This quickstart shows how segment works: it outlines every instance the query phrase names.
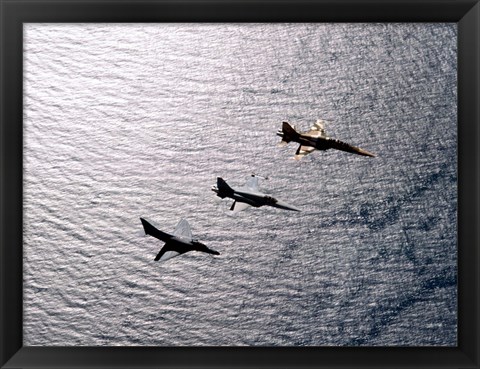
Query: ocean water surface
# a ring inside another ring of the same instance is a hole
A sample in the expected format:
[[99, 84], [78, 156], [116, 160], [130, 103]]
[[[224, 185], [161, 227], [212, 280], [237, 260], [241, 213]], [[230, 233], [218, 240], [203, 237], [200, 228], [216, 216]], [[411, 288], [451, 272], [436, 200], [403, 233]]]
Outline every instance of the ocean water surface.
[[[457, 346], [457, 24], [26, 24], [24, 32], [24, 346], [154, 346]], [[285, 119], [304, 132], [319, 118], [326, 120], [327, 134], [370, 151], [378, 156], [369, 158], [333, 150], [313, 153], [300, 161], [292, 160], [298, 144], [276, 147], [280, 139], [275, 134]], [[211, 189], [219, 176], [234, 186], [242, 186], [252, 172], [268, 178], [260, 180], [260, 189], [302, 209], [300, 213], [266, 207], [230, 214], [231, 200], [217, 198]], [[191, 252], [160, 264], [153, 260], [163, 243], [143, 235], [139, 217], [145, 217], [166, 232], [172, 232], [181, 217], [189, 220], [194, 237], [221, 254], [217, 256]]]

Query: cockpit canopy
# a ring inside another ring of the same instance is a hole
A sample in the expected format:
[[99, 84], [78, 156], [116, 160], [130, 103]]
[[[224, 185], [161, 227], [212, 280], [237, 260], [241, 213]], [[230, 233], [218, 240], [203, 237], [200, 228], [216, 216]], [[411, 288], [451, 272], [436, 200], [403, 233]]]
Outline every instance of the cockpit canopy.
[[278, 202], [279, 201], [274, 198], [274, 197], [267, 195], [265, 196], [264, 197], [264, 198], [266, 202], [266, 203], [270, 204], [274, 204]]

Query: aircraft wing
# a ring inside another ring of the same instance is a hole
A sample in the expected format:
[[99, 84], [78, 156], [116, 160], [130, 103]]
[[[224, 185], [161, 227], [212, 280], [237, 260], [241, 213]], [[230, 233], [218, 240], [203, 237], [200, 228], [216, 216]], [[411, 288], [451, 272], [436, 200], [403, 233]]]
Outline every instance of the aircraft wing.
[[324, 121], [319, 119], [313, 125], [308, 132], [304, 133], [304, 135], [306, 135], [310, 137], [326, 137], [326, 135], [324, 127]]
[[305, 156], [309, 154], [315, 150], [315, 148], [311, 146], [308, 146], [300, 145], [296, 152], [296, 153], [294, 157], [297, 161], [298, 160], [302, 159]]
[[189, 224], [186, 219], [181, 219], [177, 225], [173, 233], [176, 236], [192, 240], [192, 233]]
[[259, 186], [258, 177], [252, 175], [247, 181], [247, 183], [242, 188], [242, 190], [245, 190], [250, 191], [255, 193], [259, 192]]
[[231, 210], [232, 210], [234, 214], [244, 210], [248, 208], [250, 205], [246, 203], [242, 202], [239, 202], [235, 201], [232, 205], [230, 209]]
[[165, 261], [177, 256], [181, 254], [180, 253], [173, 250], [169, 250], [169, 248], [166, 244], [160, 251], [157, 255], [154, 260], [157, 261]]

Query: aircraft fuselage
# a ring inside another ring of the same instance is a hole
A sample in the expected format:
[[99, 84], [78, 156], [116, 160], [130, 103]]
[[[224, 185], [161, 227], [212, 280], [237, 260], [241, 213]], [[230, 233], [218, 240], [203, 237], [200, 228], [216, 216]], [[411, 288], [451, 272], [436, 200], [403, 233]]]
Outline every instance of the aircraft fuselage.
[[199, 251], [214, 254], [218, 254], [217, 252], [210, 249], [205, 245], [199, 241], [186, 239], [185, 238], [172, 235], [169, 235], [172, 237], [165, 243], [171, 248], [176, 251], [180, 253], [184, 253], [190, 251]]
[[234, 190], [232, 195], [226, 195], [229, 197], [239, 202], [243, 202], [248, 204], [254, 207], [269, 206], [283, 209], [287, 210], [300, 211], [300, 209], [286, 203], [271, 196], [263, 194], [258, 194], [252, 193], [245, 191], [240, 191]]
[[231, 197], [233, 199], [240, 202], [244, 202], [254, 207], [258, 207], [266, 205], [274, 206], [278, 201], [274, 198], [270, 196], [266, 195], [261, 195], [247, 192], [243, 191], [237, 191], [235, 189]]
[[300, 134], [298, 138], [294, 138], [291, 140], [300, 144], [300, 145], [313, 147], [318, 150], [326, 150], [330, 148], [329, 141], [331, 140], [330, 138], [318, 137], [311, 137], [306, 135]]

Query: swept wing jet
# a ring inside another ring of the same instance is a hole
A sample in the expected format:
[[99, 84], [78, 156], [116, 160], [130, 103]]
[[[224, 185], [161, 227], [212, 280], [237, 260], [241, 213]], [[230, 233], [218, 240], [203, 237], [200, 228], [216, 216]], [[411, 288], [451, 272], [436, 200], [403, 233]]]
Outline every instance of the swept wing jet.
[[259, 192], [258, 177], [253, 174], [248, 180], [245, 186], [235, 189], [229, 186], [226, 181], [219, 177], [217, 179], [217, 186], [211, 189], [222, 199], [226, 197], [231, 198], [235, 200], [230, 209], [235, 213], [244, 210], [250, 206], [259, 207], [266, 205], [287, 210], [299, 211], [301, 210], [269, 195]]
[[165, 261], [174, 257], [190, 251], [199, 251], [215, 255], [219, 255], [219, 252], [212, 250], [197, 240], [192, 238], [191, 230], [189, 224], [185, 219], [181, 219], [174, 230], [173, 235], [159, 230], [144, 219], [140, 218], [146, 235], [150, 235], [166, 243], [154, 259], [156, 261]]
[[367, 151], [339, 140], [328, 137], [325, 132], [323, 120], [317, 120], [308, 132], [302, 133], [296, 131], [295, 127], [286, 122], [282, 122], [282, 128], [277, 133], [282, 139], [278, 146], [285, 146], [291, 141], [299, 143], [300, 145], [296, 152], [294, 159], [299, 160], [315, 150], [326, 150], [331, 148], [370, 157], [375, 157], [375, 155]]

